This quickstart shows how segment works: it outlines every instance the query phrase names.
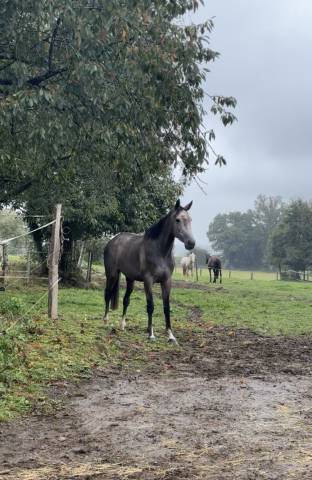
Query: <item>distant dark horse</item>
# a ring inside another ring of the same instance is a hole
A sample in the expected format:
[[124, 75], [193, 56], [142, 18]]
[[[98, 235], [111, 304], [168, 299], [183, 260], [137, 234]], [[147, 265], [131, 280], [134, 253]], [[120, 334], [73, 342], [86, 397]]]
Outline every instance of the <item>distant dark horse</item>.
[[120, 328], [125, 329], [127, 308], [130, 302], [130, 296], [133, 290], [135, 281], [143, 281], [147, 303], [148, 325], [148, 334], [150, 341], [155, 339], [153, 331], [152, 318], [154, 307], [152, 289], [153, 283], [161, 283], [163, 307], [169, 341], [177, 342], [171, 330], [169, 297], [171, 288], [171, 278], [174, 267], [174, 262], [172, 254], [174, 239], [177, 238], [183, 242], [186, 249], [193, 250], [195, 243], [191, 229], [191, 219], [187, 211], [191, 208], [192, 202], [184, 207], [180, 206], [179, 199], [174, 208], [143, 234], [121, 233], [108, 242], [104, 250], [104, 261], [106, 276], [105, 301], [105, 308], [104, 321], [108, 321], [109, 304], [112, 309], [117, 309], [120, 273], [125, 274], [127, 287], [123, 301], [123, 313]]
[[213, 282], [214, 284], [220, 275], [220, 283], [222, 283], [222, 271], [221, 260], [216, 256], [214, 256], [206, 255], [206, 263], [209, 271], [210, 281], [212, 283], [212, 279], [211, 270], [213, 270], [214, 276]]

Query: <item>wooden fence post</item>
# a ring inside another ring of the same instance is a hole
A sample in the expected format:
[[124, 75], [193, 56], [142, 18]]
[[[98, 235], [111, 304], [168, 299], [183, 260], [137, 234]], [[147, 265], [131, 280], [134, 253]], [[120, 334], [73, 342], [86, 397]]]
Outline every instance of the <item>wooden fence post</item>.
[[78, 262], [78, 268], [80, 269], [82, 265], [83, 255], [84, 254], [85, 242], [83, 241], [81, 246], [80, 251]]
[[196, 277], [197, 283], [199, 279], [198, 276], [198, 270], [197, 257], [195, 257], [195, 265], [196, 273]]
[[28, 245], [27, 254], [27, 260], [26, 277], [27, 275], [26, 284], [28, 285], [30, 280], [31, 270], [31, 245], [29, 241]]
[[229, 270], [229, 280], [231, 277], [231, 270]]
[[253, 272], [251, 272], [251, 280], [253, 280]]
[[1, 290], [4, 291], [5, 289], [5, 277], [8, 270], [8, 257], [7, 244], [3, 243], [2, 246], [2, 271], [1, 286]]
[[89, 283], [91, 282], [91, 273], [93, 258], [93, 254], [90, 250], [88, 253], [88, 262], [86, 278], [86, 282]]
[[48, 309], [48, 316], [53, 320], [58, 319], [58, 291], [59, 273], [58, 269], [60, 253], [60, 239], [61, 217], [61, 204], [57, 204], [55, 208], [55, 222], [52, 226], [52, 233], [50, 242], [49, 257], [49, 273], [48, 278], [49, 286]]

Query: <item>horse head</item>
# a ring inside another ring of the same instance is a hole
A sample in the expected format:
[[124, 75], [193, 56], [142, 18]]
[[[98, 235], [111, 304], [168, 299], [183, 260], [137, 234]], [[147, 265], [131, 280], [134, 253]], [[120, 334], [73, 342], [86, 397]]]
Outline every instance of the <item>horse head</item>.
[[192, 201], [183, 208], [180, 204], [180, 200], [178, 200], [175, 205], [173, 212], [173, 226], [174, 236], [180, 240], [185, 246], [186, 250], [192, 250], [195, 245], [195, 241], [192, 233], [191, 226], [191, 218], [188, 212], [192, 205]]

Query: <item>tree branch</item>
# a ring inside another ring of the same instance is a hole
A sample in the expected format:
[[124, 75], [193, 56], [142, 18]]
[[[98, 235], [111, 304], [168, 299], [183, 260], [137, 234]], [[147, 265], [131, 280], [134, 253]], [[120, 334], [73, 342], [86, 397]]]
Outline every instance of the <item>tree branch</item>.
[[5, 192], [0, 198], [0, 204], [4, 204], [13, 199], [31, 187], [33, 183], [33, 179], [32, 179], [25, 182], [16, 187], [15, 191], [13, 193], [10, 189], [10, 192], [8, 193]]
[[12, 80], [4, 79], [0, 79], [0, 85], [4, 85], [6, 86], [13, 85], [13, 81]]
[[[24, 85], [39, 86], [42, 82], [54, 77], [68, 70], [67, 69], [66, 67], [55, 70], [48, 71], [41, 75], [36, 76], [29, 79], [24, 83]], [[12, 81], [14, 80], [4, 79], [0, 79], [0, 85], [8, 86], [12, 86], [16, 83]], [[3, 95], [8, 94], [8, 92], [2, 92]]]
[[48, 71], [47, 72], [43, 74], [32, 78], [27, 80], [26, 83], [27, 84], [34, 86], [37, 86], [44, 81], [49, 79], [66, 71], [68, 69], [66, 68], [60, 68], [60, 69]]
[[52, 70], [53, 56], [53, 52], [56, 38], [60, 24], [61, 20], [62, 19], [58, 18], [54, 29], [52, 35], [49, 48], [48, 61], [48, 71], [51, 72]]

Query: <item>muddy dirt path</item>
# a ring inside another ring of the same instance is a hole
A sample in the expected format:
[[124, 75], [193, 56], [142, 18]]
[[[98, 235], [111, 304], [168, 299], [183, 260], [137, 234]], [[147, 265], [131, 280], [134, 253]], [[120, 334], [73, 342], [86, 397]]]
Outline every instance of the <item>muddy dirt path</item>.
[[[244, 480], [263, 479], [312, 479], [312, 366], [311, 337], [284, 338], [260, 336], [245, 330], [216, 327], [207, 330], [205, 338], [198, 341], [195, 335], [183, 339], [184, 348], [157, 354], [144, 371], [114, 370], [97, 372], [92, 380], [76, 387], [63, 383], [55, 384], [51, 392], [56, 398], [66, 399], [63, 407], [52, 416], [34, 416], [0, 426], [0, 480], [115, 479], [161, 480], [188, 479], [240, 479]], [[196, 309], [190, 314], [194, 321], [199, 321]]]

